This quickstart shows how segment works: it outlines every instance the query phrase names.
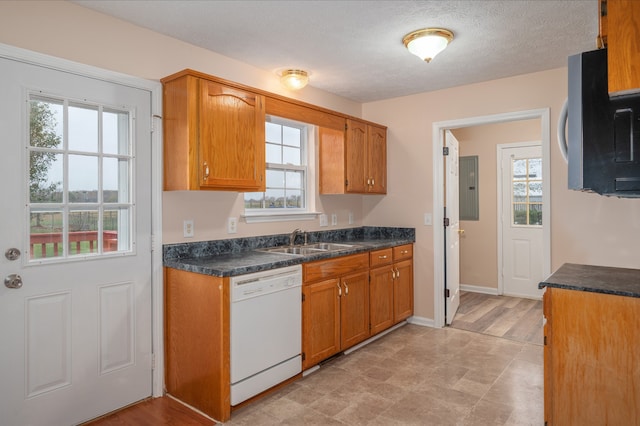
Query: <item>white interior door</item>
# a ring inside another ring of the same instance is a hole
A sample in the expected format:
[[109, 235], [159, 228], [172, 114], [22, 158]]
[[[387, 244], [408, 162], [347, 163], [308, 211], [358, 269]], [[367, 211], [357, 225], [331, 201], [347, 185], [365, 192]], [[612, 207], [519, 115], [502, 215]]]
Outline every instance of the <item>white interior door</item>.
[[503, 294], [511, 296], [534, 298], [541, 298], [543, 290], [538, 289], [538, 283], [544, 279], [543, 254], [543, 206], [542, 197], [543, 179], [542, 150], [540, 145], [532, 146], [514, 146], [500, 148], [502, 160], [499, 173], [501, 177], [501, 197], [502, 257], [502, 272]]
[[6, 284], [0, 287], [0, 396], [1, 423], [8, 425], [71, 425], [87, 420], [147, 397], [152, 394], [151, 247], [151, 93], [147, 91], [7, 59], [0, 58], [0, 93], [0, 131], [2, 135], [2, 155], [0, 159], [0, 179], [4, 203], [0, 224], [0, 272]]
[[459, 232], [460, 234], [459, 219], [459, 142], [448, 129], [445, 132], [445, 143], [448, 148], [448, 154], [445, 158], [446, 188], [445, 192], [446, 196], [445, 204], [446, 210], [446, 217], [449, 221], [449, 225], [445, 229], [446, 253], [446, 271], [445, 284], [446, 304], [446, 323], [451, 324], [459, 307], [460, 301], [460, 274], [459, 269], [460, 261]]

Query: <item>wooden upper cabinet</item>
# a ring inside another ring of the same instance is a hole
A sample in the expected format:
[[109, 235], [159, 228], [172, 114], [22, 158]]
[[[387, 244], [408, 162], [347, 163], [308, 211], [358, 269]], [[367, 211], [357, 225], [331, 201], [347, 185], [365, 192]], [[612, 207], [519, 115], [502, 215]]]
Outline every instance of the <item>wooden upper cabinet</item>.
[[[601, 6], [601, 10], [606, 11], [604, 18], [608, 60], [608, 82], [609, 94], [613, 96], [640, 92], [640, 1], [634, 0], [608, 0]], [[601, 12], [601, 36], [603, 31], [602, 24], [603, 18]]]
[[184, 72], [163, 79], [164, 107], [163, 119], [164, 131], [164, 190], [198, 190], [263, 191], [265, 184], [265, 101], [263, 95], [232, 87]]
[[347, 119], [344, 131], [321, 127], [319, 133], [320, 138], [319, 159], [319, 185], [321, 194], [343, 194], [347, 193], [366, 194], [386, 194], [386, 176], [387, 172], [386, 155], [386, 128], [381, 126], [354, 119]]
[[368, 182], [367, 193], [386, 194], [386, 175], [387, 167], [386, 144], [386, 128], [372, 125], [367, 125], [367, 142], [367, 159], [368, 163], [367, 172], [367, 184]]
[[367, 189], [367, 182], [366, 184], [367, 174], [366, 170], [367, 162], [366, 156], [367, 150], [367, 127], [365, 123], [353, 120], [347, 120], [346, 139], [345, 151], [346, 155], [345, 163], [346, 169], [346, 192], [351, 193], [364, 193]]

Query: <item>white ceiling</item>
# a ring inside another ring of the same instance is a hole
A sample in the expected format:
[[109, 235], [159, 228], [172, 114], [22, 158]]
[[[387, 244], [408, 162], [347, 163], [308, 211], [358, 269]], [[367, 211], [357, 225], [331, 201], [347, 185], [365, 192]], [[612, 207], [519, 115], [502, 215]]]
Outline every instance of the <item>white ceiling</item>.
[[[105, 0], [79, 0], [75, 3], [269, 71], [290, 67], [300, 68], [311, 72], [310, 86], [359, 102], [368, 102], [566, 66], [568, 55], [595, 49], [598, 30], [597, 0], [477, 0], [465, 1], [443, 0], [411, 1], [248, 1], [143, 0], [129, 1]], [[425, 27], [444, 27], [454, 32], [455, 38], [448, 48], [429, 63], [423, 62], [405, 49], [401, 40], [406, 33]]]

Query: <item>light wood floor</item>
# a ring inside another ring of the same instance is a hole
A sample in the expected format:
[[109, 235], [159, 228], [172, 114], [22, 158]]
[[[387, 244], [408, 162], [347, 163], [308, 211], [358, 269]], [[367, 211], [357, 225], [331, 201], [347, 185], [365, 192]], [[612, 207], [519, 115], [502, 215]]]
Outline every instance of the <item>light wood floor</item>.
[[470, 292], [461, 292], [461, 300], [459, 309], [450, 327], [518, 341], [541, 345], [543, 344], [543, 324], [542, 301], [504, 296], [499, 296]]

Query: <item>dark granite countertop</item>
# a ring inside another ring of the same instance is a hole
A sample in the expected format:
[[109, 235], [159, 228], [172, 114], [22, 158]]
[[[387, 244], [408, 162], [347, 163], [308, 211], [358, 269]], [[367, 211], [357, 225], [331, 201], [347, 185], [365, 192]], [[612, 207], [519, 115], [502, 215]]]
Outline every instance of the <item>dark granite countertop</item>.
[[173, 244], [163, 246], [163, 263], [166, 267], [220, 277], [233, 276], [299, 264], [322, 259], [327, 259], [401, 245], [415, 242], [415, 230], [411, 228], [395, 228], [364, 227], [330, 231], [309, 233], [309, 243], [322, 242], [347, 243], [354, 247], [336, 251], [319, 252], [308, 255], [293, 255], [260, 251], [261, 248], [288, 245], [288, 234], [202, 242]]
[[549, 287], [616, 295], [632, 297], [640, 297], [640, 269], [633, 269], [587, 265], [574, 264], [566, 263], [544, 281], [539, 284], [539, 288]]

